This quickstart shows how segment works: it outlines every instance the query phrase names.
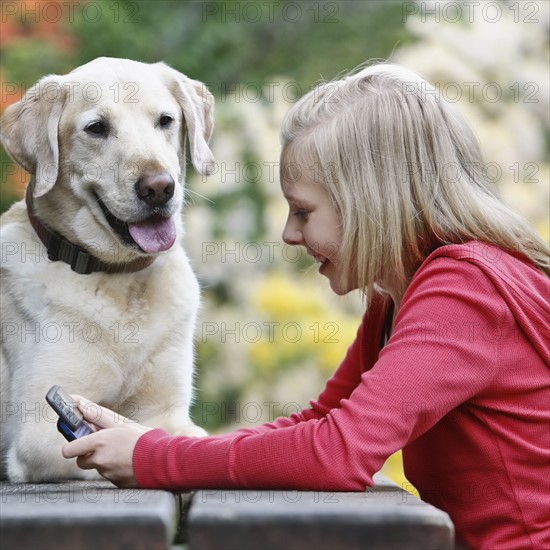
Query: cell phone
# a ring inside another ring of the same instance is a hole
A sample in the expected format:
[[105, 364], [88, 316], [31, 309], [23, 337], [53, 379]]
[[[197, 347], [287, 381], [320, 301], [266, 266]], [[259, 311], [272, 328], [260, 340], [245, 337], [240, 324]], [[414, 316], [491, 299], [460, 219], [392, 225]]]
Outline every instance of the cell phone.
[[82, 415], [75, 405], [74, 400], [58, 385], [54, 385], [48, 392], [46, 396], [46, 400], [58, 415], [59, 417], [57, 424], [58, 430], [69, 442], [94, 432], [89, 424], [85, 421]]

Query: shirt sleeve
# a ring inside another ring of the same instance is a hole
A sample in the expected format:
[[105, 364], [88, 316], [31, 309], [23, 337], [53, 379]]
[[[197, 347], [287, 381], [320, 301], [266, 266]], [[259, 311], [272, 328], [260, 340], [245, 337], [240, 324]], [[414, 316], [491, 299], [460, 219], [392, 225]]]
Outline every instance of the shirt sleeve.
[[358, 337], [348, 352], [350, 364], [341, 366], [342, 381], [338, 383], [338, 371], [333, 379], [334, 391], [320, 397], [318, 410], [322, 414], [277, 421], [273, 429], [263, 429], [258, 433], [245, 430], [230, 438], [222, 437], [191, 438], [173, 437], [160, 430], [149, 431], [138, 440], [132, 462], [139, 487], [184, 490], [199, 488], [276, 488], [314, 490], [362, 491], [373, 484], [372, 476], [381, 468], [386, 458], [424, 433], [448, 412], [490, 385], [498, 366], [498, 338], [473, 338], [474, 334], [494, 335], [502, 323], [504, 303], [490, 282], [480, 269], [464, 261], [442, 258], [431, 261], [412, 281], [404, 297], [395, 322], [394, 332], [372, 368], [362, 373], [356, 362], [362, 340]]

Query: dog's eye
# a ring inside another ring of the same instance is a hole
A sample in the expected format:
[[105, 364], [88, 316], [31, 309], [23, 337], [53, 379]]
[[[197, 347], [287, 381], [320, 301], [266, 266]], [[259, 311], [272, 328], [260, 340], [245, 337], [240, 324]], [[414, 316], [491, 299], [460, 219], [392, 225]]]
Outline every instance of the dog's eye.
[[97, 136], [101, 136], [106, 135], [108, 130], [106, 125], [102, 122], [100, 121], [96, 121], [86, 126], [85, 130], [89, 133]]
[[159, 120], [159, 124], [161, 128], [167, 128], [171, 125], [174, 120], [170, 115], [161, 115], [160, 119]]

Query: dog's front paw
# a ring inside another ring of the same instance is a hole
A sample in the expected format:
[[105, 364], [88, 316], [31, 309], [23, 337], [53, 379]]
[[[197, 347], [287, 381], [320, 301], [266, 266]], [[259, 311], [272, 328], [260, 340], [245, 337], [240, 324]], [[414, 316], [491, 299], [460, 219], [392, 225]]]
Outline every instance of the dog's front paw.
[[194, 437], [203, 437], [208, 436], [208, 433], [202, 428], [193, 424], [188, 424], [183, 426], [175, 431], [173, 435], [177, 436]]
[[163, 414], [143, 419], [141, 419], [144, 425], [156, 428], [162, 428], [170, 434], [175, 436], [198, 437], [204, 437], [209, 434], [202, 428], [194, 424], [189, 417], [187, 411], [175, 410], [168, 414]]

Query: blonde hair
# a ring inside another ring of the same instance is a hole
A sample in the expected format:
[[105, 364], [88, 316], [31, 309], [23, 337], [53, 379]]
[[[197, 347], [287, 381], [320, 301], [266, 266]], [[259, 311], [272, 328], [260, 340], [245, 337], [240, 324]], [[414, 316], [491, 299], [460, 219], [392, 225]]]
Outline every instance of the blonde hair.
[[318, 163], [322, 178], [342, 218], [342, 253], [344, 282], [366, 291], [369, 301], [379, 282], [389, 283], [396, 291], [404, 292], [416, 270], [427, 256], [438, 246], [475, 240], [491, 243], [529, 259], [546, 274], [550, 274], [549, 247], [527, 221], [504, 203], [486, 173], [479, 145], [469, 126], [431, 84], [409, 70], [394, 64], [377, 64], [336, 81], [321, 84], [303, 97], [288, 111], [282, 125], [281, 183], [289, 179], [289, 166], [309, 160]]

